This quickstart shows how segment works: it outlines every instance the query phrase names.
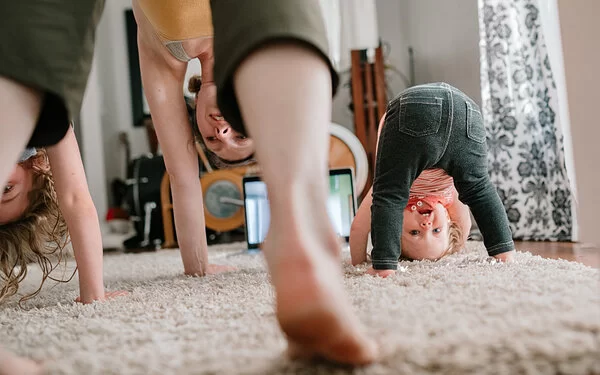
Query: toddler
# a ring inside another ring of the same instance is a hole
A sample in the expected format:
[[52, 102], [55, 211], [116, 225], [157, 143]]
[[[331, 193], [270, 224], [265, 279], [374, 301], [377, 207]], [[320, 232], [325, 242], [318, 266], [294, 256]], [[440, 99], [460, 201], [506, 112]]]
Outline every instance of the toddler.
[[[470, 208], [481, 231], [488, 254], [502, 260], [511, 260], [514, 253], [514, 245], [505, 210], [499, 197], [488, 176], [486, 135], [481, 112], [473, 100], [459, 90], [445, 83], [431, 83], [412, 87], [404, 91], [389, 103], [378, 141], [376, 166], [372, 191], [362, 204], [371, 208], [372, 266], [368, 273], [386, 277], [395, 272], [404, 244], [410, 256], [423, 259], [437, 259], [452, 250], [451, 239], [453, 235], [451, 220], [462, 229], [461, 242], [467, 234], [468, 210], [459, 202], [463, 202]], [[365, 259], [366, 243], [364, 212], [362, 206], [353, 225], [350, 244], [355, 264]], [[415, 190], [420, 184], [412, 185], [425, 170], [425, 177], [439, 179], [440, 191], [432, 193]], [[452, 178], [457, 194], [448, 188], [447, 175]]]

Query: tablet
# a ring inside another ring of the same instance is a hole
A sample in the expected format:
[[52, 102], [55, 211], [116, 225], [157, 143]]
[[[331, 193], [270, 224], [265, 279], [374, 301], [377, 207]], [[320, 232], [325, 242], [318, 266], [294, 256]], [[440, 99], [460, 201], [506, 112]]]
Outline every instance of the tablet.
[[[354, 172], [352, 168], [341, 168], [329, 170], [329, 194], [327, 204], [328, 214], [336, 233], [347, 242], [349, 238], [351, 224], [356, 212], [357, 205], [354, 178]], [[266, 185], [261, 179], [259, 175], [243, 177], [243, 186], [246, 240], [248, 249], [258, 249], [264, 240], [268, 230], [270, 221], [270, 211]]]

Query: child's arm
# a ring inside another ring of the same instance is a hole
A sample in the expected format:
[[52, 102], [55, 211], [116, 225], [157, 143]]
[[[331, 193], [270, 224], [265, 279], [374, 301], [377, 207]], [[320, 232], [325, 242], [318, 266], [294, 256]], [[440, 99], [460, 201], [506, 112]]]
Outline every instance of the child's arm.
[[[371, 230], [371, 217], [372, 195], [372, 187], [363, 200], [355, 218], [352, 224], [350, 236], [350, 247], [352, 263], [355, 266], [366, 261], [367, 259], [367, 249], [368, 235]], [[367, 271], [367, 273], [374, 276], [386, 277], [395, 273], [395, 271], [390, 269], [376, 270], [371, 266]]]
[[65, 137], [57, 145], [46, 148], [53, 177], [60, 210], [66, 222], [70, 235], [79, 274], [80, 296], [77, 300], [83, 303], [90, 303], [96, 300], [103, 300], [109, 297], [126, 294], [122, 292], [105, 293], [103, 281], [103, 252], [101, 234], [97, 212], [90, 195], [80, 154], [73, 130], [69, 129]]
[[372, 187], [365, 196], [352, 223], [349, 240], [350, 249], [351, 255], [352, 265], [357, 265], [366, 261], [367, 259], [367, 250], [368, 234], [370, 233], [371, 219], [372, 189]]

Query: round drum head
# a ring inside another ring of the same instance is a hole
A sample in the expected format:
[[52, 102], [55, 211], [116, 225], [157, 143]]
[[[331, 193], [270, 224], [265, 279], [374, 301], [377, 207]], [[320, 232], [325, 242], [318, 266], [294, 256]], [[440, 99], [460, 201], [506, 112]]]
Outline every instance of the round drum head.
[[224, 204], [219, 201], [223, 197], [238, 199], [242, 199], [240, 192], [237, 187], [233, 182], [226, 180], [220, 180], [212, 183], [204, 193], [205, 208], [210, 214], [220, 219], [230, 218], [237, 212], [238, 207], [232, 204]]
[[341, 125], [335, 123], [331, 123], [329, 129], [331, 138], [330, 141], [329, 168], [339, 168], [350, 167], [354, 168], [356, 183], [356, 192], [359, 196], [364, 189], [368, 178], [368, 160], [367, 155], [360, 141], [353, 132]]
[[[220, 232], [226, 232], [237, 228], [243, 225], [244, 221], [243, 207], [230, 202], [243, 200], [243, 193], [240, 175], [227, 170], [216, 170], [201, 177], [200, 181], [202, 186], [206, 226], [211, 229]], [[225, 198], [225, 203], [222, 199]]]

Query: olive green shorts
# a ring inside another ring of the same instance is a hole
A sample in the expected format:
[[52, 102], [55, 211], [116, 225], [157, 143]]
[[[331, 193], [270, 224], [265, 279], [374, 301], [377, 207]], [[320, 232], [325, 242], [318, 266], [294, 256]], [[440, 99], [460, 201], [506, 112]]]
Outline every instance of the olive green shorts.
[[328, 40], [320, 6], [319, 0], [211, 0], [212, 17], [214, 28], [214, 47], [215, 61], [214, 70], [215, 82], [218, 88], [217, 101], [222, 114], [235, 130], [245, 134], [243, 122], [233, 85], [233, 76], [238, 66], [252, 52], [265, 44], [281, 41], [293, 41], [312, 49], [326, 61], [330, 68], [332, 79], [333, 95], [337, 89], [338, 77], [328, 55]]
[[65, 135], [73, 118], [79, 114], [88, 77], [91, 67], [94, 49], [95, 30], [104, 6], [104, 0], [0, 0], [0, 69], [0, 75], [44, 92], [44, 100], [37, 124], [29, 143], [30, 147], [43, 147], [58, 143]]

